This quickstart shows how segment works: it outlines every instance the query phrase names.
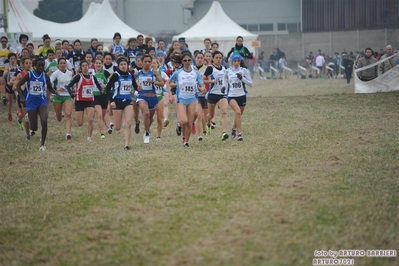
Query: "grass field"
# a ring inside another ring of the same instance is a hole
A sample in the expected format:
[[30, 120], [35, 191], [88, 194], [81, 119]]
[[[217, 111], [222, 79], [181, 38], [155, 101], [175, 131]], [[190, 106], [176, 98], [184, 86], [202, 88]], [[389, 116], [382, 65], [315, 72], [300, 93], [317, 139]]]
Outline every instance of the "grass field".
[[[65, 141], [65, 124], [56, 122], [50, 107], [49, 130], [46, 152], [39, 152], [39, 135], [27, 142], [15, 122], [8, 122], [6, 108], [0, 105], [0, 152], [1, 156], [0, 201], [0, 265], [312, 265], [315, 250], [397, 250], [399, 246], [399, 198], [398, 93], [352, 95], [353, 88], [343, 80], [302, 80], [292, 77], [287, 80], [255, 80], [256, 86], [250, 89], [248, 104], [243, 119], [244, 142], [233, 140], [221, 141], [220, 118], [216, 130], [201, 143], [192, 138], [189, 148], [183, 148], [174, 131], [175, 120], [171, 106], [171, 125], [163, 131], [162, 142], [156, 142], [153, 134], [149, 145], [143, 144], [142, 134], [133, 134], [132, 151], [123, 151], [123, 131], [114, 133], [101, 141], [96, 125], [92, 143], [86, 142], [87, 127], [77, 128], [74, 123], [72, 141]], [[399, 265], [399, 258], [375, 258], [365, 257], [354, 258], [355, 265]], [[229, 109], [230, 126], [233, 114]]]

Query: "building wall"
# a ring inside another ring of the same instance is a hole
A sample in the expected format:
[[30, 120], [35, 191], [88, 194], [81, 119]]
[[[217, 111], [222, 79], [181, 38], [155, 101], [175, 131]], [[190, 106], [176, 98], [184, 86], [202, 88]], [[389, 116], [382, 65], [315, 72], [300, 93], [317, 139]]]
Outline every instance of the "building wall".
[[[262, 0], [264, 1], [256, 0], [245, 1], [239, 0], [230, 0], [226, 1], [220, 0], [221, 5], [226, 14], [238, 24], [251, 24], [289, 22], [300, 22], [300, 2], [297, 0]], [[213, 0], [194, 1], [194, 17], [198, 20], [202, 18], [208, 11], [212, 4]]]
[[333, 0], [325, 1], [301, 0], [303, 7], [303, 31], [321, 31], [344, 30], [351, 30], [377, 28], [393, 28], [399, 26], [399, 0]]

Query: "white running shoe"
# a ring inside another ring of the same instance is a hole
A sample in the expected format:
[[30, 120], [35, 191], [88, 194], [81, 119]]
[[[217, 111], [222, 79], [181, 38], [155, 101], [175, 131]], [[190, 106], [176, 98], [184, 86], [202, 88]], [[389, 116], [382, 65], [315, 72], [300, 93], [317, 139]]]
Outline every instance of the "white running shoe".
[[46, 151], [46, 148], [43, 144], [41, 147], [40, 145], [39, 151]]
[[87, 140], [88, 142], [92, 142], [92, 141], [91, 137], [88, 137]]
[[144, 133], [143, 140], [144, 138], [144, 143], [147, 144], [150, 142], [150, 138], [149, 133], [147, 136], [147, 133]]

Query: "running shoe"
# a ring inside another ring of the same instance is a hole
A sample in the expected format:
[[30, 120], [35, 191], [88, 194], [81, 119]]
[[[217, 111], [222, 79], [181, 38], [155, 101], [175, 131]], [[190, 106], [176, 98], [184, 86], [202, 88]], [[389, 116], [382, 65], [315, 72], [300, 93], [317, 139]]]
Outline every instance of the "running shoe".
[[215, 129], [216, 123], [213, 121], [211, 121], [211, 129]]
[[238, 136], [237, 140], [239, 141], [243, 141], [243, 137], [241, 133], [239, 133]]
[[105, 135], [103, 134], [101, 134], [101, 139], [105, 139]]
[[40, 145], [39, 151], [44, 151], [42, 152], [46, 151], [46, 148], [43, 144], [41, 147]]
[[31, 140], [31, 136], [29, 135], [27, 135], [26, 138], [26, 140], [30, 141]]
[[70, 133], [67, 133], [66, 135], [66, 139], [69, 140], [71, 140], [72, 137]]
[[188, 142], [184, 142], [183, 146], [185, 147], [189, 147], [189, 143]]
[[2, 99], [4, 105], [5, 105], [9, 102], [8, 101], [4, 95]]
[[229, 135], [225, 132], [223, 132], [222, 137], [222, 141], [224, 141], [228, 139], [229, 137]]
[[211, 135], [212, 129], [210, 125], [207, 125], [206, 128], [206, 133], [207, 135]]
[[169, 125], [169, 121], [167, 118], [166, 120], [165, 118], [163, 127], [165, 128]]
[[114, 124], [112, 123], [110, 123], [110, 128], [113, 129], [114, 128]]
[[134, 130], [136, 134], [139, 134], [140, 130], [140, 122], [139, 120], [137, 124], [136, 122], [135, 129], [136, 130]]
[[191, 132], [194, 136], [196, 133], [196, 127], [194, 123], [192, 123]]
[[233, 140], [236, 136], [236, 129], [234, 128], [232, 128], [231, 137]]
[[11, 123], [12, 119], [12, 114], [10, 113], [8, 113], [8, 119]]
[[176, 129], [176, 134], [179, 136], [181, 136], [181, 132], [182, 128], [178, 122]]
[[202, 135], [201, 137], [200, 135], [198, 138], [198, 141], [202, 141], [203, 139]]
[[156, 140], [157, 141], [161, 141], [161, 137], [157, 137]]
[[31, 130], [30, 131], [30, 136], [34, 136], [36, 134], [35, 131]]
[[92, 138], [90, 137], [88, 137], [87, 140], [88, 142], [92, 142]]
[[124, 150], [130, 150], [131, 149], [130, 146], [124, 146]]
[[22, 130], [24, 130], [25, 129], [23, 124], [22, 121], [18, 120], [17, 121], [18, 127]]
[[108, 129], [108, 134], [112, 134], [113, 131], [111, 127], [109, 128]]
[[144, 133], [143, 137], [145, 145], [146, 143], [147, 145], [150, 141], [150, 136], [148, 132], [146, 132], [147, 133]]

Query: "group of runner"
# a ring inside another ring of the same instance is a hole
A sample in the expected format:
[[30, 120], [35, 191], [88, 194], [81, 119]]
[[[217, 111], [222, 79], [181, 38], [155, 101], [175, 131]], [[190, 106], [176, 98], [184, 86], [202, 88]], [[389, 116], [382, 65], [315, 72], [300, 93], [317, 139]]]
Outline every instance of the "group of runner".
[[163, 40], [159, 40], [157, 48], [153, 47], [153, 39], [140, 35], [135, 38], [129, 38], [125, 46], [122, 42], [122, 36], [116, 32], [106, 53], [103, 46], [94, 37], [87, 52], [83, 51], [79, 39], [70, 45], [68, 41], [55, 40], [55, 45], [51, 47], [51, 38], [47, 35], [43, 35], [43, 43], [34, 54], [34, 49], [29, 49], [28, 36], [22, 34], [19, 39], [20, 45], [15, 53], [7, 46], [7, 37], [1, 37], [0, 60], [0, 87], [3, 97], [3, 103], [8, 105], [8, 120], [12, 121], [12, 104], [16, 102], [18, 126], [26, 132], [26, 139], [30, 140], [38, 129], [38, 117], [41, 125], [41, 136], [40, 151], [46, 151], [45, 142], [47, 134], [48, 104], [52, 100], [56, 118], [59, 122], [65, 117], [67, 141], [72, 139], [72, 110], [74, 105], [77, 125], [82, 127], [86, 112], [88, 124], [88, 132], [87, 141], [92, 141], [95, 114], [100, 134], [100, 138], [104, 140], [106, 130], [110, 135], [113, 130], [119, 130], [125, 125], [124, 150], [130, 150], [130, 144], [133, 118], [135, 122], [135, 133], [140, 134], [140, 112], [144, 129], [143, 140], [146, 145], [150, 142], [150, 128], [156, 112], [157, 135], [156, 140], [161, 140], [162, 129], [169, 125], [168, 103], [175, 103], [177, 120], [176, 133], [182, 137], [182, 147], [188, 147], [191, 134], [198, 134], [198, 140], [203, 141], [203, 135], [210, 135], [214, 124], [216, 106], [218, 105], [222, 118], [222, 141], [229, 139], [227, 114], [229, 105], [235, 113], [234, 121], [230, 137], [239, 141], [243, 140], [241, 119], [246, 103], [247, 86], [252, 86], [252, 81], [249, 73], [245, 66], [244, 59], [250, 55], [247, 48], [242, 45], [242, 37], [238, 36], [236, 44], [229, 53], [231, 57], [231, 66], [223, 66], [223, 54], [217, 50], [218, 45], [208, 38], [204, 40], [204, 49], [200, 51], [190, 52], [183, 37], [174, 43], [168, 51]]

